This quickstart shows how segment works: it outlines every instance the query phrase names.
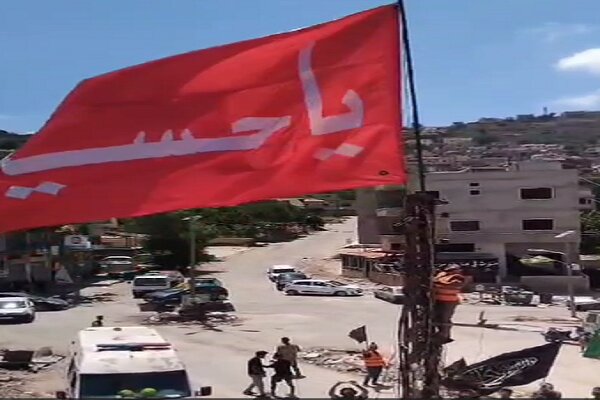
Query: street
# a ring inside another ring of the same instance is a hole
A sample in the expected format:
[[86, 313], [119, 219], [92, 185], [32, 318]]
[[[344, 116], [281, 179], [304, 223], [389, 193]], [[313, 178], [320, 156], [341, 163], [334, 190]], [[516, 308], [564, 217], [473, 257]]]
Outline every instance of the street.
[[[359, 345], [347, 337], [349, 331], [363, 324], [368, 326], [369, 340], [378, 342], [384, 355], [390, 356], [394, 351], [396, 321], [401, 308], [375, 299], [369, 293], [361, 298], [284, 296], [266, 277], [266, 269], [273, 264], [298, 264], [304, 257], [321, 258], [330, 256], [354, 236], [355, 218], [341, 224], [331, 225], [327, 231], [319, 232], [299, 240], [250, 249], [202, 268], [213, 270], [229, 290], [239, 318], [236, 323], [204, 327], [200, 325], [159, 325], [156, 329], [174, 344], [188, 368], [195, 384], [212, 385], [214, 398], [239, 398], [248, 381], [245, 362], [258, 350], [272, 351], [284, 335], [304, 348], [360, 349]], [[150, 313], [140, 313], [126, 282], [113, 285], [86, 288], [84, 294], [111, 292], [115, 294], [115, 300], [80, 306], [66, 311], [39, 313], [34, 324], [6, 325], [1, 326], [0, 348], [19, 349], [35, 349], [42, 346], [51, 346], [56, 353], [67, 354], [69, 344], [79, 330], [89, 326], [95, 315], [105, 315], [105, 325], [123, 326], [139, 324]], [[472, 363], [500, 353], [544, 343], [539, 331], [550, 324], [539, 322], [513, 322], [515, 316], [528, 316], [538, 318], [566, 318], [569, 314], [562, 308], [483, 306], [467, 304], [459, 307], [455, 322], [475, 323], [481, 310], [490, 322], [510, 326], [518, 330], [498, 330], [464, 327], [454, 327], [455, 342], [449, 345], [444, 361], [448, 364], [461, 357]], [[582, 358], [577, 347], [565, 345], [548, 380], [567, 397], [585, 397], [597, 383], [598, 361]], [[302, 363], [302, 369], [307, 378], [297, 381], [299, 398], [324, 397], [331, 385], [340, 380], [359, 379], [357, 375], [340, 373], [333, 370]], [[36, 391], [52, 393], [63, 388], [61, 370], [56, 369], [46, 380], [34, 377], [31, 383]], [[394, 397], [393, 389], [381, 393], [379, 397]], [[279, 393], [287, 394], [287, 387], [282, 387]]]

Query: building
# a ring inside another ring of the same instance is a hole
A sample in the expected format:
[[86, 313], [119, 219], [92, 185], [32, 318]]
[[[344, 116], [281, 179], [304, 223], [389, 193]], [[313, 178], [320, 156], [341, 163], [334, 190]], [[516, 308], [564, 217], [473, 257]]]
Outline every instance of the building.
[[[427, 186], [443, 203], [436, 208], [436, 222], [437, 242], [444, 245], [444, 251], [491, 253], [498, 257], [500, 278], [520, 274], [512, 268], [518, 268], [518, 260], [528, 254], [528, 249], [544, 249], [569, 253], [572, 261], [578, 256], [580, 221], [580, 190], [577, 170], [563, 169], [559, 162], [530, 162], [512, 163], [506, 167], [467, 168], [460, 171], [431, 173], [427, 174]], [[555, 237], [566, 230], [574, 233], [560, 238]]]
[[357, 228], [359, 244], [381, 244], [384, 251], [393, 251], [400, 250], [399, 243], [403, 243], [400, 235], [402, 231], [395, 225], [402, 220], [403, 205], [406, 191], [404, 187], [388, 186], [375, 189], [364, 189], [357, 191], [356, 202], [356, 209], [358, 217]]

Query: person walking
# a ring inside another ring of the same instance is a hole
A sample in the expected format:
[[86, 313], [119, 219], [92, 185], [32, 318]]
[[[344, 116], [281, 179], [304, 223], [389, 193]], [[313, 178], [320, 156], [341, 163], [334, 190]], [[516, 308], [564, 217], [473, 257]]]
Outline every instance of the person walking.
[[291, 362], [283, 358], [280, 354], [276, 353], [274, 356], [274, 361], [269, 367], [274, 369], [274, 374], [271, 378], [271, 395], [276, 398], [276, 392], [277, 384], [284, 380], [290, 389], [289, 397], [295, 397], [295, 387], [293, 383], [293, 377], [292, 366]]
[[434, 313], [433, 317], [434, 327], [437, 328], [436, 337], [443, 344], [452, 342], [451, 334], [452, 318], [455, 312], [457, 306], [460, 302], [460, 292], [465, 282], [465, 278], [460, 267], [456, 264], [452, 264], [444, 270], [437, 273], [434, 277], [433, 287], [434, 301]]
[[284, 337], [280, 339], [282, 344], [278, 346], [276, 350], [276, 354], [278, 354], [284, 359], [290, 362], [296, 378], [304, 378], [298, 366], [297, 358], [298, 354], [301, 350], [299, 346], [291, 343], [290, 338]]
[[512, 399], [513, 391], [512, 389], [508, 388], [501, 388], [499, 391], [499, 398], [508, 400]]
[[253, 390], [255, 388], [257, 388], [259, 392], [259, 396], [263, 397], [266, 396], [264, 384], [264, 379], [266, 376], [265, 368], [262, 361], [268, 353], [265, 351], [257, 351], [254, 357], [249, 360], [247, 364], [247, 371], [248, 375], [251, 379], [251, 383], [243, 392], [244, 395], [254, 395]]
[[97, 316], [96, 316], [95, 320], [91, 323], [91, 327], [101, 327], [105, 326], [103, 324], [104, 317], [101, 315]]
[[367, 370], [367, 374], [363, 383], [365, 386], [369, 386], [370, 381], [374, 387], [379, 385], [378, 380], [384, 367], [387, 365], [385, 361], [381, 355], [378, 351], [378, 347], [376, 343], [372, 342], [369, 346], [367, 350], [363, 352], [363, 359]]

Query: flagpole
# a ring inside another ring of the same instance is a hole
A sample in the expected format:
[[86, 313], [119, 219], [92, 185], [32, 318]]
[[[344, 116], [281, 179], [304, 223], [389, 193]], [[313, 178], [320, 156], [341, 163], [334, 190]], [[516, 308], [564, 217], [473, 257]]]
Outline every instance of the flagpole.
[[[398, 397], [406, 399], [417, 397], [430, 398], [439, 396], [440, 382], [439, 364], [442, 350], [441, 346], [432, 340], [433, 329], [431, 296], [432, 290], [432, 277], [434, 257], [434, 200], [426, 194], [426, 184], [420, 121], [416, 93], [415, 77], [404, 0], [397, 0], [399, 45], [401, 49], [399, 59], [401, 75], [406, 71], [413, 130], [415, 136], [419, 187], [417, 193], [406, 196], [406, 214], [410, 221], [406, 227], [406, 235], [405, 265], [410, 275], [405, 283], [406, 301], [398, 322]], [[419, 373], [414, 370], [412, 365], [419, 365]], [[398, 95], [402, 97], [404, 92], [400, 89]], [[404, 121], [400, 121], [401, 128]]]
[[[400, 45], [403, 46], [404, 52], [400, 52], [400, 72], [405, 65], [407, 76], [412, 117], [412, 125], [416, 143], [417, 162], [419, 186], [419, 190], [423, 192], [426, 190], [425, 179], [425, 169], [423, 157], [423, 153], [421, 133], [421, 127], [418, 108], [414, 73], [412, 56], [408, 31], [408, 24], [403, 0], [398, 0], [399, 26]], [[402, 130], [403, 121], [400, 121], [400, 127]], [[398, 95], [402, 97], [402, 90], [400, 90]]]

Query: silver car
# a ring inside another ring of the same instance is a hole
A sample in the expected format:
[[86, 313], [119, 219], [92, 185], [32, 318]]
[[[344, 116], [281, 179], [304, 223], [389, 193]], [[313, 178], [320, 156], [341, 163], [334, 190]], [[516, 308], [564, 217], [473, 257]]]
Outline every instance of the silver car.
[[8, 320], [29, 323], [33, 322], [35, 318], [35, 308], [33, 302], [27, 298], [23, 297], [2, 297], [0, 300], [0, 320]]
[[374, 297], [394, 304], [403, 304], [405, 296], [403, 292], [403, 287], [399, 286], [387, 286], [373, 291]]

